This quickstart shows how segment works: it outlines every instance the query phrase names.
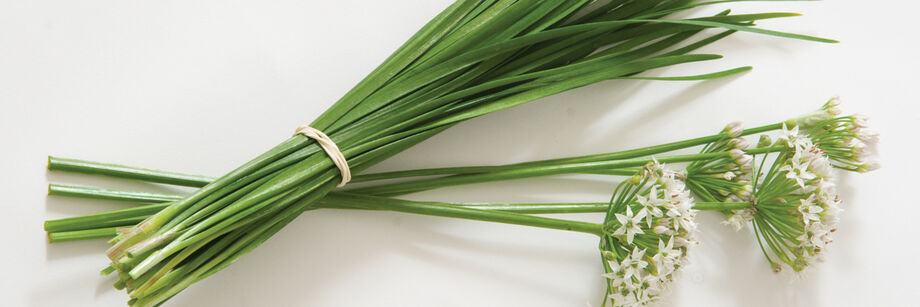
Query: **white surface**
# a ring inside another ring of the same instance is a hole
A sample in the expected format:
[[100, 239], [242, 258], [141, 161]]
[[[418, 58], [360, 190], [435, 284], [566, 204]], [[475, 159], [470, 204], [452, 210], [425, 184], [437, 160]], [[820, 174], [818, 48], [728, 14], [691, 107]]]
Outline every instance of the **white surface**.
[[[47, 245], [41, 226], [42, 220], [117, 208], [116, 203], [45, 197], [49, 181], [169, 192], [169, 187], [45, 172], [47, 154], [215, 175], [222, 173], [286, 138], [296, 126], [311, 121], [450, 1], [378, 1], [4, 1], [0, 6], [0, 180], [4, 198], [0, 205], [0, 237], [3, 243], [0, 290], [4, 306], [121, 306], [127, 298], [96, 273], [105, 265], [103, 240]], [[753, 64], [756, 70], [733, 78], [707, 82], [673, 83], [638, 81], [605, 82], [463, 123], [378, 166], [374, 170], [501, 163], [612, 151], [692, 137], [716, 131], [731, 120], [743, 120], [751, 126], [772, 122], [814, 109], [831, 96], [842, 95], [845, 111], [868, 113], [884, 138], [880, 148], [885, 168], [872, 174], [843, 176], [841, 186], [847, 209], [827, 261], [799, 283], [770, 273], [749, 232], [731, 233], [715, 215], [702, 214], [702, 244], [664, 306], [912, 306], [917, 285], [915, 222], [920, 209], [916, 201], [918, 103], [915, 96], [920, 48], [912, 35], [917, 4], [903, 1], [829, 1], [812, 3], [745, 3], [700, 10], [709, 13], [731, 6], [736, 12], [793, 11], [805, 13], [806, 17], [762, 22], [762, 26], [841, 39], [842, 44], [829, 45], [740, 34], [702, 50], [727, 55], [722, 61], [656, 71], [653, 75], [679, 75]], [[595, 239], [581, 234], [378, 212], [327, 211], [308, 213], [268, 242], [227, 269], [173, 298], [170, 306], [581, 306], [598, 303], [603, 291]], [[565, 177], [453, 188], [412, 195], [416, 199], [471, 201], [520, 201], [605, 200], [613, 185], [595, 177]], [[598, 215], [580, 215], [585, 220], [600, 220]]]

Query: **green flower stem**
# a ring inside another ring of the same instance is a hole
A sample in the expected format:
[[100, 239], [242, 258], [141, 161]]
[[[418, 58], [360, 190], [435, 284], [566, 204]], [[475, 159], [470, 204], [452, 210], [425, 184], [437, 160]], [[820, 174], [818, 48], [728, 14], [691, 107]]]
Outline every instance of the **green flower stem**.
[[631, 176], [637, 174], [640, 170], [640, 168], [623, 168], [621, 169], [610, 169], [594, 170], [583, 172], [585, 174], [605, 175], [616, 176]]
[[[542, 174], [567, 173], [582, 173], [620, 175], [631, 175], [635, 173], [636, 167], [651, 161], [647, 159], [626, 159], [619, 161], [593, 161], [604, 155], [609, 159], [614, 159], [619, 154], [631, 151], [589, 156], [528, 162], [504, 166], [479, 166], [451, 169], [458, 170], [463, 174], [468, 170], [475, 170], [493, 172], [504, 172], [503, 176], [513, 175], [509, 179], [532, 177]], [[146, 202], [178, 200], [178, 196], [153, 193], [130, 192], [54, 184], [50, 184], [49, 189], [49, 195], [86, 197], [102, 199], [128, 200]], [[126, 178], [138, 178], [124, 175], [140, 173], [156, 174], [157, 182], [170, 181], [191, 177], [208, 178], [204, 176], [184, 174], [172, 172], [146, 169], [122, 165], [117, 165], [118, 172], [106, 173], [112, 169], [112, 164], [88, 161], [80, 161], [81, 168], [76, 172], [96, 174], [103, 174]], [[724, 157], [728, 153], [712, 153], [665, 157], [657, 158], [661, 162], [683, 162]], [[58, 167], [57, 161], [77, 161], [70, 159], [49, 157], [49, 168], [53, 170], [64, 170], [71, 171], [75, 169]], [[467, 184], [497, 180], [480, 175], [464, 177]], [[746, 132], [755, 133], [776, 129], [777, 124], [745, 130]], [[773, 147], [750, 150], [751, 154], [780, 151], [781, 147]], [[426, 172], [430, 170], [412, 170], [401, 172], [409, 176], [415, 176], [421, 171]], [[389, 185], [379, 185], [366, 188], [378, 190]], [[461, 176], [452, 176], [435, 179], [454, 178]]]
[[[454, 204], [434, 202], [420, 202], [388, 198], [356, 195], [344, 193], [330, 193], [321, 202], [320, 207], [327, 208], [374, 210], [381, 210], [483, 221], [565, 230], [602, 235], [602, 225], [593, 223], [541, 217], [496, 210], [486, 210], [479, 208], [495, 206], [513, 210], [516, 204], [473, 204], [468, 206], [459, 206]], [[95, 238], [110, 237], [116, 234], [116, 227], [105, 227], [70, 231], [55, 231], [49, 233], [49, 239], [51, 243]], [[525, 211], [539, 209], [540, 205], [544, 205], [548, 208], [560, 208], [565, 211], [574, 208], [580, 212], [604, 212], [609, 204], [603, 203], [576, 204], [523, 204]], [[127, 224], [122, 226], [128, 227], [134, 224]]]
[[718, 211], [735, 210], [748, 208], [752, 207], [752, 204], [748, 202], [696, 202], [692, 205], [694, 209], [704, 211]]
[[[139, 207], [144, 210], [137, 210], [137, 208], [126, 209], [75, 217], [45, 221], [46, 232], [69, 232], [115, 226], [128, 227], [134, 225], [152, 215], [152, 213], [167, 207], [168, 203]], [[575, 203], [455, 203], [425, 202], [424, 204], [479, 210], [509, 212], [525, 214], [606, 212], [609, 203], [603, 202]], [[378, 208], [373, 205], [366, 204], [357, 209], [354, 205], [343, 204], [332, 200], [322, 199], [315, 205], [319, 208], [380, 210], [390, 210], [385, 207]], [[85, 188], [80, 197], [94, 198], [95, 188]], [[133, 192], [125, 191], [119, 191], [121, 195], [129, 195]], [[333, 192], [328, 195], [339, 195], [344, 193]], [[74, 191], [80, 191], [79, 187], [74, 187]]]
[[[628, 159], [642, 157], [684, 149], [718, 141], [727, 136], [723, 133], [664, 144], [616, 152], [565, 158], [535, 161], [497, 166], [483, 166], [461, 167], [435, 168], [398, 171], [369, 174], [356, 176], [351, 182], [358, 182], [400, 178], [422, 176], [453, 175], [507, 171], [530, 168], [537, 166], [595, 162]], [[776, 123], [753, 128], [746, 129], [742, 132], [742, 136], [778, 130], [782, 128], [783, 123]]]
[[[499, 166], [477, 166], [421, 169], [356, 175], [351, 182], [362, 182], [389, 179], [422, 176], [468, 174], [511, 170], [549, 164], [593, 162], [642, 157], [657, 154], [688, 148], [716, 141], [726, 136], [722, 133], [713, 135], [648, 147], [615, 152], [567, 158], [535, 161]], [[214, 180], [213, 177], [143, 168], [117, 164], [98, 162], [68, 158], [48, 156], [48, 169], [54, 171], [64, 171], [88, 174], [92, 174], [185, 186], [196, 187], [201, 187]], [[744, 130], [742, 135], [747, 135], [777, 130], [782, 127], [782, 123], [777, 123]], [[605, 170], [596, 172], [607, 173], [613, 171]]]
[[[344, 198], [355, 199], [351, 194], [334, 192], [318, 203], [319, 208], [386, 210], [411, 213], [426, 214], [419, 206], [434, 206], [443, 211], [445, 207], [475, 210], [473, 216], [483, 215], [481, 211], [491, 211], [521, 214], [570, 213], [586, 213], [607, 212], [610, 203], [604, 202], [574, 203], [453, 203], [431, 202], [411, 202], [409, 206], [392, 206], [393, 202], [404, 205], [402, 200], [391, 201], [387, 198], [374, 197], [373, 200], [385, 199], [389, 202], [380, 206], [364, 202], [357, 206], [355, 201], [345, 202], [339, 201]], [[129, 227], [150, 216], [150, 211], [164, 208], [169, 204], [147, 205], [145, 210], [127, 209], [84, 216], [46, 221], [46, 228], [49, 232], [49, 238], [52, 243], [59, 242], [113, 236], [115, 227]], [[134, 192], [100, 189], [87, 187], [69, 186], [68, 196], [95, 198], [132, 201]], [[696, 202], [693, 209], [723, 211], [749, 207], [751, 204], [740, 202]], [[433, 213], [429, 215], [465, 218], [469, 217], [448, 215], [444, 214], [466, 214], [470, 212], [461, 210], [444, 213]], [[159, 194], [166, 198], [179, 198], [183, 196]], [[124, 195], [123, 199], [111, 198], [110, 195]], [[484, 219], [488, 221], [506, 222], [502, 220]], [[569, 229], [569, 226], [560, 226], [555, 228]]]
[[[380, 196], [395, 196], [450, 186], [535, 177], [588, 172], [607, 169], [616, 169], [642, 166], [652, 161], [653, 158], [637, 158], [608, 161], [586, 162], [573, 162], [564, 161], [553, 163], [548, 163], [520, 168], [491, 172], [449, 176], [431, 179], [409, 181], [350, 189], [345, 191], [356, 194]], [[654, 159], [662, 163], [675, 163], [731, 157], [729, 152], [706, 153], [658, 157]], [[757, 154], [782, 151], [786, 148], [778, 146], [748, 150], [748, 154]]]
[[554, 214], [577, 213], [589, 213], [606, 212], [609, 207], [609, 202], [587, 202], [585, 203], [443, 203], [446, 205], [472, 209], [496, 211], [511, 212], [523, 214]]
[[[466, 208], [511, 212], [527, 214], [587, 213], [607, 211], [608, 202], [549, 203], [441, 203], [437, 204], [454, 206]], [[51, 193], [51, 195], [124, 201], [137, 201], [135, 195], [156, 195], [160, 200], [149, 199], [154, 202], [167, 202], [184, 197], [183, 195], [163, 194], [106, 189], [78, 186], [67, 186], [67, 194], [57, 194]], [[694, 209], [701, 210], [724, 210], [741, 209], [751, 205], [747, 202], [694, 202]], [[119, 217], [146, 217], [143, 211], [152, 211], [156, 209], [146, 209], [138, 212], [137, 208], [118, 210], [130, 212]], [[319, 201], [319, 208], [344, 208], [330, 201]], [[152, 205], [138, 208], [164, 208], [169, 204], [160, 204]], [[69, 220], [88, 217], [88, 215], [79, 217], [62, 219], [53, 221]], [[111, 215], [92, 220], [96, 221], [111, 217]], [[95, 214], [93, 215], [112, 214], [113, 212]], [[57, 223], [52, 223], [53, 228], [58, 228]], [[329, 195], [342, 194], [339, 192], [333, 192]], [[49, 191], [58, 191], [59, 189], [53, 188]], [[57, 187], [56, 183], [51, 185], [53, 187]]]
[[[572, 230], [593, 233], [593, 225], [575, 224], [567, 223], [562, 220], [548, 221], [544, 218], [531, 219], [518, 216], [505, 220], [508, 216], [500, 216], [489, 214], [485, 214], [481, 211], [490, 211], [523, 214], [565, 213], [602, 213], [608, 211], [609, 203], [600, 202], [590, 203], [476, 203], [469, 204], [457, 203], [413, 202], [409, 204], [377, 206], [377, 201], [372, 204], [364, 202], [346, 202], [336, 205], [328, 204], [323, 199], [319, 207], [327, 208], [377, 210], [383, 210], [439, 216], [480, 220], [557, 229]], [[104, 227], [78, 230], [49, 232], [48, 236], [51, 243], [100, 238], [110, 238], [116, 235], [116, 227]], [[717, 211], [750, 208], [750, 203], [736, 202], [696, 202], [693, 207], [698, 210]], [[137, 222], [124, 222], [117, 226], [122, 227], [132, 227]], [[334, 198], [341, 194], [329, 193]], [[138, 219], [144, 219], [148, 216], [138, 216]], [[462, 209], [476, 210], [471, 211]]]
[[[49, 195], [111, 200], [133, 202], [143, 199], [144, 201], [160, 203], [180, 199], [185, 196], [176, 194], [163, 194], [117, 190], [81, 186], [50, 184]], [[607, 202], [590, 202], [588, 203], [448, 203], [453, 205], [467, 208], [493, 210], [531, 214], [554, 213], [572, 213], [605, 212], [599, 208], [606, 208]], [[337, 208], [334, 204], [319, 203], [322, 208]], [[161, 207], [165, 208], [165, 203]]]
[[573, 231], [594, 234], [599, 236], [603, 234], [603, 226], [599, 224], [584, 222], [533, 216], [523, 214], [499, 211], [467, 208], [436, 202], [418, 202], [391, 198], [368, 196], [345, 193], [331, 193], [320, 202], [334, 204], [342, 208], [384, 210], [409, 213], [466, 219], [538, 227]]

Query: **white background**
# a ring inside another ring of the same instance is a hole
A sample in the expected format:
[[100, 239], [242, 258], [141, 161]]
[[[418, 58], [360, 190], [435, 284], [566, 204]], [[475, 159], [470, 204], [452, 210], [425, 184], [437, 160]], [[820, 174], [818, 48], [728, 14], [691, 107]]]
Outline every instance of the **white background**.
[[[219, 175], [286, 138], [296, 126], [310, 122], [450, 1], [379, 1], [4, 1], [0, 6], [0, 181], [4, 198], [0, 202], [0, 296], [5, 306], [123, 306], [127, 296], [109, 287], [113, 280], [96, 274], [106, 263], [103, 240], [47, 245], [41, 221], [123, 207], [121, 203], [46, 197], [46, 183], [55, 182], [166, 192], [178, 190], [165, 186], [46, 172], [48, 154], [205, 174]], [[725, 79], [703, 82], [608, 81], [465, 122], [379, 165], [371, 171], [424, 167], [492, 164], [605, 152], [689, 138], [715, 132], [731, 120], [742, 120], [750, 126], [775, 122], [816, 108], [831, 96], [841, 95], [845, 111], [867, 113], [884, 138], [879, 148], [885, 168], [871, 174], [844, 174], [839, 182], [846, 210], [827, 260], [799, 282], [771, 273], [747, 229], [735, 234], [713, 214], [700, 214], [702, 244], [693, 253], [693, 261], [663, 306], [913, 306], [917, 281], [916, 197], [918, 104], [916, 94], [918, 65], [915, 14], [918, 5], [908, 1], [829, 1], [796, 3], [741, 3], [698, 10], [700, 15], [731, 7], [738, 13], [796, 11], [805, 17], [761, 22], [764, 27], [841, 39], [836, 46], [739, 33], [701, 51], [727, 55], [724, 60], [659, 70], [646, 75], [683, 75], [753, 64], [755, 71]], [[326, 210], [305, 214], [265, 244], [224, 271], [174, 297], [170, 306], [581, 306], [599, 303], [603, 289], [596, 239], [583, 234], [389, 213]], [[613, 187], [611, 180], [592, 176], [571, 176], [452, 188], [411, 195], [413, 199], [470, 201], [605, 201]], [[601, 216], [586, 214], [575, 218], [598, 221]]]

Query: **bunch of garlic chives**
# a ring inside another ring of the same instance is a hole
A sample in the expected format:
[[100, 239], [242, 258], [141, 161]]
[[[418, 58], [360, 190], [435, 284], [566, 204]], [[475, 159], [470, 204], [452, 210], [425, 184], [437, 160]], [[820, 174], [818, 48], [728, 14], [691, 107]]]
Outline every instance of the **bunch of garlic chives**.
[[[358, 172], [464, 120], [561, 92], [605, 80], [626, 77], [652, 68], [719, 58], [712, 55], [685, 55], [690, 51], [719, 39], [703, 39], [669, 53], [664, 50], [681, 42], [703, 29], [714, 27], [826, 42], [830, 40], [752, 28], [750, 22], [758, 19], [793, 16], [789, 14], [726, 15], [686, 20], [664, 20], [659, 17], [705, 4], [688, 1], [651, 1], [625, 2], [613, 7], [587, 5], [589, 1], [490, 1], [460, 0], [436, 17], [357, 86], [310, 125], [327, 133], [343, 152], [353, 170]], [[107, 253], [125, 285], [149, 282], [177, 274], [191, 274], [169, 286], [143, 293], [132, 292], [132, 305], [156, 305], [198, 280], [223, 267], [252, 249], [332, 190], [339, 173], [315, 143], [297, 135], [159, 212], [113, 240], [113, 246]], [[561, 45], [572, 52], [556, 52]], [[133, 289], [151, 289], [145, 285]]]

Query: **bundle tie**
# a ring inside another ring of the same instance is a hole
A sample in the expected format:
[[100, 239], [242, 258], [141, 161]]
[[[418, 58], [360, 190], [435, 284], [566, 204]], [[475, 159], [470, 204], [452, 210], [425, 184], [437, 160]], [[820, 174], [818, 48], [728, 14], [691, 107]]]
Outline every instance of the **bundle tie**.
[[298, 127], [295, 131], [294, 135], [302, 134], [307, 137], [315, 140], [327, 154], [340, 171], [342, 180], [336, 187], [341, 187], [351, 180], [351, 173], [346, 158], [332, 139], [322, 132], [316, 129], [306, 125]]

